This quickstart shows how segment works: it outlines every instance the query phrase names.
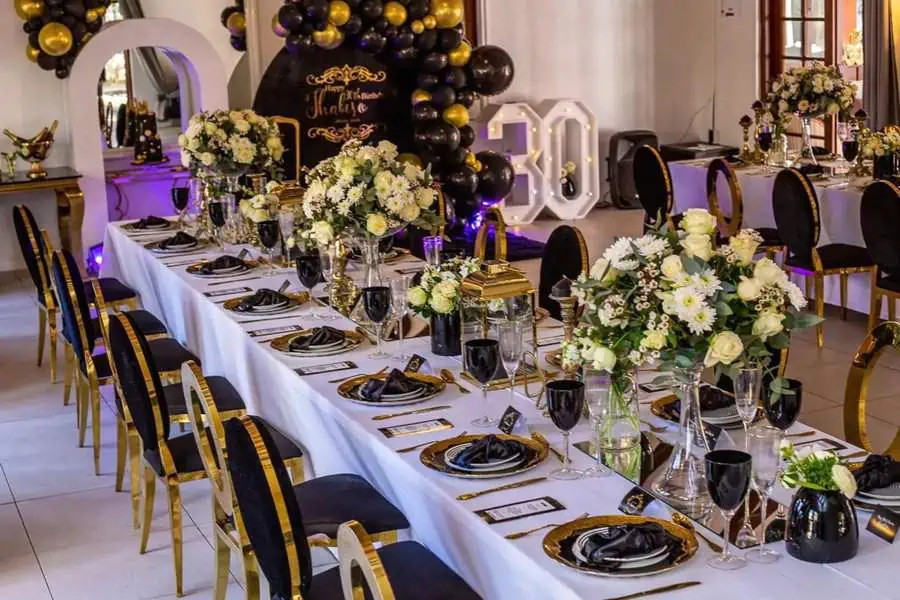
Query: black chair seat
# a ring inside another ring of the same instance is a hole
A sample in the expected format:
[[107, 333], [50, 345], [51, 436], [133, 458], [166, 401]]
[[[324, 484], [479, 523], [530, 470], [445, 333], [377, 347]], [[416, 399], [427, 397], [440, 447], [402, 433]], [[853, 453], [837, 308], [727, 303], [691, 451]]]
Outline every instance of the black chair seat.
[[900, 293], [900, 275], [895, 275], [893, 276], [884, 276], [880, 278], [877, 283], [877, 287], [881, 289], [890, 291]]
[[[103, 297], [107, 303], [113, 303], [131, 299], [137, 297], [137, 293], [134, 290], [115, 278], [99, 278], [100, 285]], [[93, 302], [94, 298], [93, 288], [91, 280], [85, 283], [85, 292], [88, 302]]]
[[778, 233], [777, 229], [764, 227], [762, 228], [754, 228], [759, 233], [763, 240], [760, 246], [764, 248], [767, 247], [784, 246], [784, 243]]
[[350, 520], [359, 521], [368, 533], [375, 534], [408, 528], [409, 524], [405, 516], [364, 479], [358, 475], [348, 474], [340, 474], [311, 479], [293, 487], [294, 493], [303, 515], [303, 522], [307, 535], [324, 534], [334, 539], [341, 524]]
[[[866, 249], [858, 246], [837, 243], [822, 246], [817, 249], [825, 271], [846, 268], [854, 268], [873, 267], [874, 263]], [[804, 257], [796, 256], [790, 256], [785, 261], [785, 265], [810, 271], [814, 270], [811, 256]]]
[[[128, 311], [128, 314], [133, 317], [138, 330], [141, 333], [145, 336], [151, 336], [169, 333], [164, 324], [154, 315], [148, 311], [140, 309], [141, 310]], [[100, 323], [98, 318], [93, 318], [90, 323], [89, 334], [93, 335], [95, 339], [99, 339], [101, 335]], [[64, 328], [63, 333], [65, 339], [69, 340], [69, 333]]]
[[[430, 600], [480, 600], [480, 596], [460, 577], [425, 547], [415, 542], [400, 542], [382, 548], [377, 551], [397, 600], [418, 600], [426, 597]], [[311, 600], [329, 600], [340, 597], [340, 568], [334, 568], [314, 576], [309, 594], [305, 596]], [[365, 599], [370, 600], [371, 596], [366, 589]]]
[[[192, 360], [200, 364], [199, 359], [173, 338], [163, 338], [147, 341], [158, 372], [165, 372], [179, 370], [184, 362]], [[104, 378], [111, 377], [111, 371], [107, 354], [105, 352], [93, 355], [93, 360], [98, 378]]]
[[94, 354], [92, 358], [97, 377], [102, 380], [112, 376], [111, 370], [107, 354], [105, 352], [98, 354]]
[[[167, 439], [167, 443], [177, 473], [184, 474], [204, 471], [204, 465], [192, 432]], [[163, 468], [158, 448], [154, 448], [144, 451], [145, 460], [158, 475], [164, 475]]]
[[[246, 409], [246, 405], [240, 395], [226, 378], [221, 376], [209, 376], [206, 380], [215, 404], [220, 413]], [[164, 393], [165, 400], [170, 416], [187, 415], [186, 403], [181, 383], [164, 386]]]

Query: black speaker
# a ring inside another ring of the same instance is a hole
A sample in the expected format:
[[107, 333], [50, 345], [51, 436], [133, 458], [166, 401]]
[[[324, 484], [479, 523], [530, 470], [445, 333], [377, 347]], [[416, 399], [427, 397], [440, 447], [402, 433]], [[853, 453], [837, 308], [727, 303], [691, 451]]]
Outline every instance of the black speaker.
[[610, 186], [610, 196], [615, 206], [621, 209], [641, 209], [634, 181], [633, 168], [634, 155], [637, 149], [642, 146], [648, 146], [658, 147], [658, 137], [653, 131], [645, 130], [620, 131], [610, 138], [608, 160], [608, 174]]

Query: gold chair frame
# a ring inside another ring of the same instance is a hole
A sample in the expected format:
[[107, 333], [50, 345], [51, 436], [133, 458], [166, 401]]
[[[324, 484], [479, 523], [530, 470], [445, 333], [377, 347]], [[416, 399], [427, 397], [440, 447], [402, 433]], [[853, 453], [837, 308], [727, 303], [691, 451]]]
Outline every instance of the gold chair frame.
[[387, 574], [374, 546], [372, 537], [368, 535], [362, 525], [356, 521], [349, 521], [340, 526], [338, 532], [338, 551], [340, 559], [341, 580], [345, 600], [364, 600], [367, 588], [373, 600], [394, 600], [395, 596]]
[[[260, 600], [259, 567], [244, 526], [241, 513], [236, 503], [228, 467], [228, 457], [222, 418], [199, 366], [193, 360], [182, 365], [181, 378], [191, 426], [203, 463], [207, 478], [212, 486], [216, 565], [215, 600], [225, 600], [229, 577], [230, 556], [232, 551], [241, 555], [245, 580], [245, 596], [247, 600]], [[304, 460], [302, 456], [284, 461], [294, 484], [304, 480]]]
[[667, 165], [656, 147], [647, 144], [645, 147], [650, 151], [657, 162], [661, 173], [662, 173], [666, 190], [666, 211], [665, 218], [668, 228], [673, 231], [676, 229], [672, 216], [672, 212], [674, 208], [674, 190], [672, 180]]
[[[871, 453], [875, 453], [868, 432], [866, 410], [869, 385], [878, 360], [886, 348], [891, 347], [900, 349], [900, 323], [888, 321], [880, 324], [870, 332], [859, 346], [852, 362], [847, 380], [844, 405], [844, 436], [847, 441]], [[900, 459], [900, 429], [884, 453], [895, 459]]]
[[494, 241], [495, 249], [495, 255], [494, 260], [501, 261], [505, 261], [507, 257], [507, 243], [506, 224], [501, 209], [497, 206], [491, 206], [485, 212], [483, 222], [477, 233], [474, 246], [474, 256], [484, 262], [487, 250], [488, 234], [492, 226], [495, 230], [495, 237]]
[[299, 185], [301, 173], [301, 125], [299, 120], [293, 118], [281, 116], [274, 116], [270, 119], [277, 125], [280, 124], [287, 125], [293, 128], [294, 132], [295, 152], [295, 172], [297, 176], [292, 182]]
[[[872, 332], [880, 318], [882, 298], [888, 298], [888, 321], [895, 321], [896, 317], [896, 300], [900, 298], [900, 292], [886, 289], [878, 286], [880, 270], [877, 265], [872, 272], [872, 276], [870, 296], [870, 306], [867, 327], [868, 331]], [[873, 182], [868, 186], [879, 185], [885, 185], [889, 187], [895, 195], [898, 202], [900, 202], [900, 189], [892, 182], [888, 180], [878, 180]]]
[[[824, 319], [824, 277], [832, 275], [840, 275], [841, 320], [846, 320], [847, 312], [848, 279], [850, 274], [869, 273], [875, 270], [874, 266], [825, 269], [822, 262], [817, 248], [814, 244], [811, 254], [813, 271], [806, 269], [785, 264], [781, 267], [788, 273], [794, 273], [805, 278], [806, 284], [806, 295], [810, 298], [810, 278], [814, 281], [815, 291], [816, 315]], [[815, 245], [817, 245], [820, 237], [821, 226], [817, 198], [814, 191], [804, 176], [794, 169], [786, 169], [800, 181], [806, 192], [813, 216]], [[819, 349], [824, 346], [824, 322], [820, 322], [816, 328], [817, 345]], [[785, 252], [790, 251], [789, 246]]]

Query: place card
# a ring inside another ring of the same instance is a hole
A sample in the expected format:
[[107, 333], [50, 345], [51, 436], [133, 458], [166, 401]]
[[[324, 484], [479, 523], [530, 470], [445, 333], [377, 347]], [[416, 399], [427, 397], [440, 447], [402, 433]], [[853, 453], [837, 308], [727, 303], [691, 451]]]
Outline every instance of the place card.
[[302, 331], [305, 329], [302, 325], [291, 325], [287, 326], [275, 327], [248, 331], [248, 334], [253, 338], [297, 332]]
[[835, 440], [823, 438], [819, 438], [817, 439], [809, 440], [793, 443], [795, 449], [810, 445], [816, 445], [818, 450], [830, 450], [837, 452], [847, 449], [847, 446]]
[[512, 406], [509, 406], [503, 414], [500, 420], [498, 428], [503, 434], [511, 435], [522, 417], [522, 413]]
[[303, 367], [298, 368], [294, 370], [298, 375], [303, 376], [315, 375], [340, 371], [356, 369], [358, 368], [354, 362], [350, 361], [343, 361], [339, 362]]
[[404, 372], [418, 373], [423, 366], [427, 364], [427, 360], [422, 356], [417, 354], [413, 354], [409, 360], [404, 368]]
[[867, 530], [891, 544], [895, 540], [900, 522], [900, 514], [889, 509], [883, 506], [877, 506], [874, 511], [867, 525]]
[[422, 267], [414, 267], [416, 268], [395, 269], [395, 272], [401, 275], [405, 275], [405, 276], [418, 274], [423, 271]]
[[227, 289], [204, 292], [203, 295], [208, 298], [216, 298], [224, 296], [237, 294], [244, 293], [248, 293], [253, 291], [251, 287], [241, 286], [243, 287], [229, 288]]
[[543, 497], [475, 511], [476, 515], [490, 525], [511, 521], [532, 516], [566, 510], [565, 506], [555, 499], [550, 497]]
[[541, 348], [558, 344], [562, 343], [564, 339], [564, 333], [559, 335], [553, 336], [538, 340], [537, 347]]
[[401, 425], [379, 428], [379, 431], [389, 439], [435, 432], [454, 428], [453, 424], [442, 418], [429, 420]]
[[635, 486], [624, 496], [618, 508], [619, 511], [627, 515], [638, 515], [642, 514], [649, 504], [654, 501], [654, 497], [648, 492], [639, 486]]

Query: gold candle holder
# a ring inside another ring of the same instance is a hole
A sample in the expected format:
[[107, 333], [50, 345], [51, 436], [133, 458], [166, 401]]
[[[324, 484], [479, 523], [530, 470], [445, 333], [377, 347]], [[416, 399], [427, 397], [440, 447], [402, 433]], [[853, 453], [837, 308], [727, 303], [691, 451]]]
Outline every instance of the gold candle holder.
[[857, 128], [857, 140], [858, 146], [857, 155], [853, 165], [850, 170], [849, 175], [856, 177], [861, 177], [870, 176], [872, 173], [871, 169], [864, 163], [865, 159], [863, 149], [870, 131], [866, 126], [868, 115], [862, 108], [854, 114], [853, 120]]
[[345, 316], [349, 316], [358, 302], [361, 292], [354, 282], [346, 274], [346, 269], [349, 253], [345, 245], [340, 239], [334, 243], [333, 269], [330, 287], [329, 302], [333, 308]]
[[762, 131], [762, 118], [765, 108], [762, 102], [758, 100], [752, 104], [752, 109], [754, 113], [754, 147], [752, 153], [752, 163], [759, 165], [764, 164], [765, 160], [765, 155], [760, 146], [760, 138]]
[[[574, 331], [577, 325], [577, 299], [572, 294], [572, 282], [566, 277], [564, 277], [553, 286], [550, 298], [560, 303], [565, 343], [574, 341]], [[562, 353], [559, 349], [560, 357], [560, 362], [566, 379], [577, 379], [578, 366], [570, 364], [563, 360]]]
[[746, 163], [753, 163], [753, 154], [751, 150], [749, 142], [750, 136], [749, 130], [753, 123], [752, 118], [745, 114], [740, 119], [739, 124], [743, 130], [743, 142], [741, 151], [738, 157], [740, 160]]

